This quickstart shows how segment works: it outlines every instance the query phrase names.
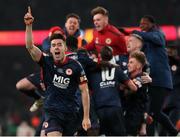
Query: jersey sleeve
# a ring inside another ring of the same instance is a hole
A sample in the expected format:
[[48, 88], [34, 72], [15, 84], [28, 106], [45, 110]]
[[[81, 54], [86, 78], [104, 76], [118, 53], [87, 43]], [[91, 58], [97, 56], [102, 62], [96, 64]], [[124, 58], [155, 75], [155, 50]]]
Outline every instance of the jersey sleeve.
[[42, 52], [40, 60], [37, 62], [42, 68], [45, 63], [45, 61], [49, 56], [47, 54]]
[[139, 35], [144, 39], [142, 40], [153, 42], [151, 43], [155, 43], [151, 45], [156, 46], [162, 46], [166, 45], [165, 38], [164, 34], [162, 32], [158, 31], [143, 32], [135, 30], [135, 31], [132, 32]]
[[77, 71], [78, 69], [77, 76], [79, 84], [87, 83], [87, 78], [85, 74], [85, 72], [82, 66], [78, 61], [77, 64], [78, 62], [78, 66]]

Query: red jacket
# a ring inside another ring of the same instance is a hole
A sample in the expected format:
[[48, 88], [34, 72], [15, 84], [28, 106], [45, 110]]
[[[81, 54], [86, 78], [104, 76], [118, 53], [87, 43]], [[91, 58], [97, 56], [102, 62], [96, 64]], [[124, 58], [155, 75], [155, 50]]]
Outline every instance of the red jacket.
[[127, 50], [126, 46], [125, 39], [124, 35], [120, 32], [119, 31], [117, 28], [111, 25], [107, 25], [103, 30], [99, 32], [96, 30], [93, 31], [93, 40], [84, 47], [88, 50], [95, 50], [95, 48], [98, 52], [99, 53], [102, 47], [107, 45], [112, 47], [113, 49], [113, 55], [122, 55], [127, 54]]

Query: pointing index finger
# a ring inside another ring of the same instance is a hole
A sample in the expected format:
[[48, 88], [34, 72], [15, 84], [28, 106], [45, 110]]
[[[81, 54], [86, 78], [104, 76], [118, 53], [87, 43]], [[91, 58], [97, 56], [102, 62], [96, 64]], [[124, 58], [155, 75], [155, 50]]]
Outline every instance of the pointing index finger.
[[31, 13], [31, 8], [32, 7], [28, 6], [28, 13], [32, 14]]

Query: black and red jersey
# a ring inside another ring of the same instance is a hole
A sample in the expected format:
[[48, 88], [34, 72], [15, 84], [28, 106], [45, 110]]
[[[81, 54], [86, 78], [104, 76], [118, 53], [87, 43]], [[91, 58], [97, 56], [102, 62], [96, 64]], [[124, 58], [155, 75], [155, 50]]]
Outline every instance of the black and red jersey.
[[59, 64], [54, 63], [53, 58], [49, 56], [46, 56], [42, 55], [41, 59], [39, 62], [43, 70], [44, 80], [46, 83], [46, 88], [44, 106], [45, 109], [54, 109], [61, 112], [69, 112], [78, 111], [79, 108], [76, 95], [76, 92], [80, 84], [87, 82], [87, 79], [84, 71], [82, 67], [79, 62], [74, 60], [67, 57], [66, 56], [66, 60], [63, 63]]

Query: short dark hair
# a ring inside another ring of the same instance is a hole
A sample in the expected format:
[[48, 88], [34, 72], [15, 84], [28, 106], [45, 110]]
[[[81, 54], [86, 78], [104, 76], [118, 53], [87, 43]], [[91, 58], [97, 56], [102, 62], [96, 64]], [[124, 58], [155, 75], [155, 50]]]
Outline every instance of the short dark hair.
[[141, 51], [135, 51], [130, 54], [130, 58], [136, 58], [134, 59], [138, 60], [138, 63], [139, 61], [142, 65], [144, 68], [144, 66], [147, 62], [145, 54]]
[[106, 61], [110, 61], [113, 57], [113, 49], [109, 46], [104, 46], [101, 50], [100, 52], [102, 60]]
[[103, 7], [99, 6], [91, 10], [91, 15], [93, 16], [97, 14], [101, 14], [107, 16], [109, 16], [109, 14], [108, 10]]
[[52, 34], [50, 37], [50, 42], [55, 39], [62, 39], [64, 42], [66, 40], [64, 36], [60, 34]]
[[74, 13], [70, 13], [66, 15], [66, 21], [70, 18], [72, 17], [77, 19], [80, 24], [80, 22], [81, 20], [78, 14]]
[[145, 15], [141, 18], [149, 19], [147, 20], [154, 24], [156, 24], [156, 22], [155, 18], [151, 15]]

